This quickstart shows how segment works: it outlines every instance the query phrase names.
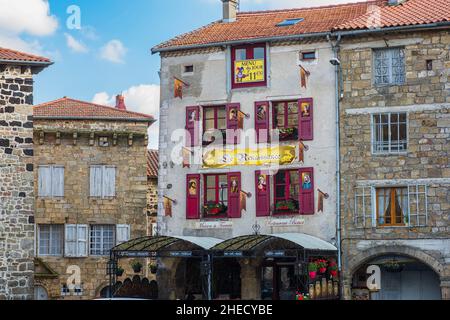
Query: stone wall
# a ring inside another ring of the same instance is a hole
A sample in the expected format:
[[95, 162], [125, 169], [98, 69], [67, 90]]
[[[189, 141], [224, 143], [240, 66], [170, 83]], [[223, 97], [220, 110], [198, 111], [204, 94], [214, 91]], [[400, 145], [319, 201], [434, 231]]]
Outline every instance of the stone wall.
[[[384, 35], [383, 37], [372, 37], [353, 39], [344, 39], [340, 54], [342, 64], [344, 85], [343, 90], [344, 97], [341, 104], [341, 153], [342, 173], [341, 186], [343, 237], [343, 270], [347, 283], [351, 276], [352, 268], [364, 259], [370, 257], [369, 248], [382, 254], [388, 252], [402, 254], [409, 254], [414, 257], [413, 250], [419, 251], [430, 257], [420, 260], [429, 266], [441, 263], [442, 269], [434, 269], [440, 276], [443, 284], [450, 275], [450, 255], [448, 251], [450, 200], [449, 140], [450, 136], [450, 55], [450, 31], [430, 31], [418, 33]], [[428, 186], [427, 196], [428, 204], [428, 223], [422, 227], [374, 227], [356, 228], [354, 221], [355, 213], [360, 214], [355, 206], [355, 197], [356, 187], [367, 186], [402, 185], [407, 184], [423, 184]], [[373, 155], [371, 147], [372, 140], [371, 123], [372, 114], [385, 112], [408, 112], [408, 149], [406, 153], [398, 155]], [[373, 81], [373, 64], [372, 49], [383, 48], [387, 46], [392, 47], [403, 46], [405, 54], [406, 77], [404, 85], [374, 86]], [[426, 70], [427, 60], [432, 60], [432, 70]]]
[[[131, 227], [131, 239], [145, 236], [147, 231], [146, 211], [147, 205], [147, 156], [147, 123], [95, 121], [49, 121], [35, 119], [35, 153], [34, 162], [36, 170], [34, 180], [38, 181], [38, 166], [52, 164], [64, 166], [65, 189], [64, 198], [52, 199], [36, 198], [36, 224], [65, 224], [110, 225], [125, 224]], [[106, 263], [109, 257], [68, 258], [61, 256], [57, 257], [39, 257], [60, 275], [57, 280], [39, 280], [49, 293], [49, 299], [91, 299], [99, 296], [101, 289], [109, 285], [109, 278], [106, 273]], [[111, 199], [95, 199], [89, 197], [89, 165], [116, 165], [116, 196]], [[82, 296], [71, 296], [61, 297], [60, 292], [68, 278], [67, 269], [71, 265], [80, 266], [83, 291]], [[126, 271], [123, 277], [134, 275], [128, 260], [124, 260], [119, 263]], [[98, 136], [108, 136], [110, 145], [106, 147], [99, 147]], [[117, 133], [117, 143], [113, 144], [113, 133]], [[132, 145], [130, 145], [129, 133], [133, 134]], [[38, 186], [36, 182], [35, 189], [36, 195]], [[73, 133], [77, 133], [76, 140]]]
[[147, 225], [148, 229], [147, 231], [147, 235], [152, 235], [152, 224], [157, 222], [158, 202], [158, 179], [153, 177], [149, 177], [148, 180], [147, 187], [148, 185], [147, 198], [147, 214], [148, 220]]
[[33, 246], [34, 240], [33, 209], [34, 196], [33, 183], [33, 124], [32, 117], [33, 87], [32, 68], [8, 65], [0, 66], [0, 299], [31, 299], [33, 294], [33, 260], [34, 250]]

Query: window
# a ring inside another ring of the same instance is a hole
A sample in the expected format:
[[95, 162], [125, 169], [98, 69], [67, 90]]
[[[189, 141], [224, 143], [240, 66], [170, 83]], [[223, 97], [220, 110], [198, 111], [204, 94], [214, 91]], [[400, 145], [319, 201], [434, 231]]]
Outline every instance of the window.
[[292, 101], [288, 102], [278, 102], [274, 103], [273, 112], [273, 128], [279, 130], [279, 137], [280, 141], [298, 140], [299, 136], [299, 105], [297, 101]]
[[302, 61], [315, 60], [316, 58], [316, 52], [314, 51], [310, 51], [308, 52], [301, 52], [300, 54], [300, 58]]
[[407, 113], [390, 113], [388, 114], [377, 114], [373, 115], [373, 154], [394, 153], [401, 153], [407, 151]]
[[110, 251], [115, 245], [115, 225], [91, 225], [90, 244], [90, 254], [96, 256], [104, 256], [109, 255]]
[[87, 257], [88, 253], [87, 251], [88, 231], [88, 225], [65, 225], [65, 256], [70, 257]]
[[408, 190], [405, 186], [401, 188], [380, 188], [376, 190], [377, 203], [376, 208], [377, 215], [378, 225], [385, 226], [405, 225], [406, 218], [408, 214]]
[[374, 81], [375, 85], [402, 84], [405, 82], [405, 54], [403, 48], [389, 48], [387, 49], [378, 49], [374, 50]]
[[117, 245], [128, 241], [130, 240], [130, 226], [128, 225], [117, 225], [116, 228], [116, 233], [117, 237], [116, 242]]
[[228, 202], [228, 178], [226, 174], [221, 175], [219, 174], [215, 174], [213, 175], [205, 175], [205, 198], [204, 217], [209, 218], [214, 217], [214, 218], [227, 216]]
[[51, 198], [56, 197], [64, 197], [64, 166], [59, 166], [50, 165], [46, 166], [39, 166], [38, 171], [38, 196], [41, 197]]
[[188, 65], [184, 66], [183, 70], [185, 74], [190, 74], [194, 72], [194, 66], [192, 65]]
[[102, 147], [108, 147], [109, 145], [109, 138], [107, 137], [99, 137], [99, 146]]
[[277, 24], [276, 26], [280, 27], [291, 26], [298, 24], [300, 22], [304, 21], [304, 18], [295, 18], [293, 19], [287, 19], [282, 22]]
[[266, 79], [266, 48], [265, 44], [261, 44], [257, 45], [232, 48], [231, 59], [232, 57], [232, 88], [252, 87], [259, 86], [264, 86], [267, 84]]
[[275, 214], [295, 214], [299, 212], [299, 190], [300, 186], [299, 173], [296, 169], [295, 171], [280, 171], [275, 177], [275, 198]]
[[207, 145], [215, 141], [218, 135], [222, 136], [224, 145], [226, 142], [226, 132], [227, 128], [226, 111], [226, 106], [220, 106], [218, 107], [204, 107], [204, 114], [204, 145]]
[[100, 198], [115, 197], [115, 188], [116, 168], [111, 166], [91, 166], [90, 171], [90, 196]]
[[62, 251], [63, 235], [63, 225], [38, 225], [38, 256], [60, 256], [64, 253]]

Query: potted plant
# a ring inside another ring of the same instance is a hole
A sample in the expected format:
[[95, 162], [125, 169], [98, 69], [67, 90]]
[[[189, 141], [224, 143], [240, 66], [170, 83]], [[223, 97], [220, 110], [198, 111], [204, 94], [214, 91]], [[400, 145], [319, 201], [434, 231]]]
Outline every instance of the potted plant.
[[318, 269], [321, 274], [324, 274], [326, 272], [327, 268], [327, 261], [324, 259], [319, 259], [316, 261]]
[[297, 207], [295, 202], [292, 200], [288, 200], [284, 201], [280, 201], [276, 203], [276, 211], [282, 211], [293, 212], [297, 211]]
[[308, 270], [310, 279], [313, 280], [316, 278], [317, 274], [318, 266], [316, 262], [310, 262], [308, 265]]
[[218, 203], [210, 202], [204, 206], [205, 213], [208, 215], [218, 215], [223, 213], [226, 212], [227, 208], [224, 204], [220, 203]]
[[336, 261], [333, 259], [332, 261], [331, 259], [328, 265], [329, 270], [330, 274], [333, 278], [337, 278], [338, 272], [338, 267]]
[[119, 265], [116, 271], [116, 276], [121, 277], [123, 274], [125, 270], [121, 267]]
[[142, 263], [136, 260], [134, 260], [131, 262], [131, 266], [134, 272], [136, 273], [140, 273], [142, 269]]
[[311, 300], [308, 294], [303, 294], [299, 292], [297, 292], [296, 295], [296, 300], [302, 301]]
[[157, 262], [153, 261], [149, 263], [149, 268], [152, 274], [156, 274], [157, 272], [158, 266]]

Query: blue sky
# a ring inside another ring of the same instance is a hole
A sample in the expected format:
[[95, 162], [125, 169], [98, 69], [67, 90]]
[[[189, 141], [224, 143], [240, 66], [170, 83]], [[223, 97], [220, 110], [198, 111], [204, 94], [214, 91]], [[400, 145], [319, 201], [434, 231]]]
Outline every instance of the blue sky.
[[[62, 0], [0, 0], [0, 46], [43, 55], [52, 59], [56, 63], [36, 77], [35, 94], [35, 104], [41, 103], [67, 96], [78, 99], [113, 105], [115, 94], [123, 92], [130, 109], [151, 114], [158, 118], [159, 94], [159, 80], [158, 73], [160, 62], [158, 55], [151, 55], [150, 48], [181, 33], [187, 32], [221, 18], [222, 12], [222, 5], [220, 0]], [[241, 11], [312, 6], [351, 2], [357, 0], [241, 0]], [[70, 16], [66, 10], [72, 5], [78, 6], [81, 14], [81, 30], [69, 29], [66, 22]], [[150, 133], [154, 138], [150, 146], [156, 149], [158, 125], [154, 125]]]

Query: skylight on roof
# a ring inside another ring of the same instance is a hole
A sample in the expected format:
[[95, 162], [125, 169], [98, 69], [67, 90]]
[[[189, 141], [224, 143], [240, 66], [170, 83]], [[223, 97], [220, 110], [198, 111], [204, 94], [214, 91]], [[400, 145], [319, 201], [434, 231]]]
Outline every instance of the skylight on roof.
[[276, 26], [280, 27], [296, 25], [298, 23], [303, 21], [305, 19], [303, 18], [296, 18], [294, 19], [287, 19], [280, 23], [276, 25]]

